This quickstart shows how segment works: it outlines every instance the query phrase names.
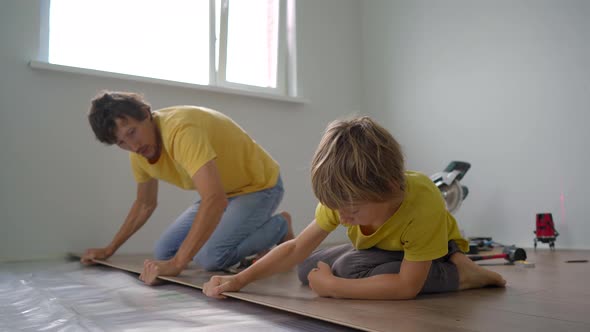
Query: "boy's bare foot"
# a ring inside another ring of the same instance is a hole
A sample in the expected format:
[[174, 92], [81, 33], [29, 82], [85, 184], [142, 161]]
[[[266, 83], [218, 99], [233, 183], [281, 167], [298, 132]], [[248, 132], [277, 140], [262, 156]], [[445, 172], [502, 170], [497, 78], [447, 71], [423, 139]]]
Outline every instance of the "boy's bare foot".
[[476, 288], [481, 288], [487, 286], [505, 287], [506, 282], [500, 274], [486, 269], [478, 265], [462, 253], [456, 253], [450, 256], [450, 260], [457, 266], [459, 277], [459, 290], [471, 289]]

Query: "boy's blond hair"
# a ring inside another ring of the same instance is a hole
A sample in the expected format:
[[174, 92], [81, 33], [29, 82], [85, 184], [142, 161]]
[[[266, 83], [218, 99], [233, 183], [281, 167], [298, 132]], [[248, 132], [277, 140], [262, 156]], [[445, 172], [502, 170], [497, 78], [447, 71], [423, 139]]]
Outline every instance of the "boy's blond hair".
[[311, 169], [311, 174], [313, 191], [320, 202], [331, 209], [338, 209], [358, 202], [383, 202], [403, 194], [405, 189], [404, 160], [400, 145], [387, 130], [365, 115], [348, 119], [335, 121], [328, 125], [313, 158]]

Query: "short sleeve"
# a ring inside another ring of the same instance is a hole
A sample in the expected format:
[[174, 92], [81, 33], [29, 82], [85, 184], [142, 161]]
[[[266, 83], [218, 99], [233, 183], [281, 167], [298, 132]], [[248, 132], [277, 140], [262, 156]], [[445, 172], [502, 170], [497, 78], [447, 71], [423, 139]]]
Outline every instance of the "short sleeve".
[[191, 177], [207, 162], [216, 158], [216, 154], [210, 142], [206, 132], [195, 126], [187, 126], [180, 129], [173, 137], [171, 149], [173, 159], [180, 164], [187, 173]]
[[419, 216], [412, 220], [408, 225], [401, 238], [404, 251], [404, 258], [410, 261], [427, 261], [437, 259], [447, 254], [448, 250], [448, 246], [446, 220], [443, 214], [437, 214], [439, 215]]
[[136, 154], [132, 153], [129, 154], [129, 155], [132, 172], [136, 182], [139, 183], [143, 183], [148, 181], [152, 179], [152, 177], [141, 167], [139, 158]]
[[319, 202], [316, 208], [315, 216], [316, 224], [322, 229], [328, 232], [332, 232], [333, 230], [337, 228], [340, 223], [338, 214], [335, 211], [328, 208]]

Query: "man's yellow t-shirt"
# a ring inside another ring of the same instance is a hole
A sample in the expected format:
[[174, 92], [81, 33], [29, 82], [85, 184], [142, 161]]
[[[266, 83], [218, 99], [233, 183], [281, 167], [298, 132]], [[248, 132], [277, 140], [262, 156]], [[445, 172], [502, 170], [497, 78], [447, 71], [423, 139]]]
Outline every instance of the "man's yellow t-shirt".
[[130, 153], [131, 167], [135, 178], [138, 183], [145, 182], [153, 178], [162, 180], [187, 190], [195, 190], [191, 177], [208, 161], [215, 159], [225, 192], [229, 197], [258, 191], [273, 187], [277, 182], [279, 174], [279, 164], [237, 124], [233, 120], [221, 113], [207, 108], [188, 106], [176, 106], [153, 111], [153, 118], [160, 132], [163, 144], [161, 154], [157, 162], [151, 165], [142, 155]]
[[[406, 188], [404, 200], [398, 210], [376, 231], [369, 235], [364, 235], [358, 225], [345, 226], [349, 238], [356, 249], [368, 249], [374, 247], [391, 251], [404, 251], [404, 258], [410, 261], [425, 261], [437, 259], [448, 253], [448, 240], [454, 240], [463, 252], [468, 252], [469, 244], [461, 235], [455, 219], [448, 211], [439, 189], [426, 175], [411, 171], [406, 171]], [[316, 224], [325, 231], [332, 232], [340, 223], [340, 217], [338, 212], [330, 209], [320, 203], [316, 209]]]

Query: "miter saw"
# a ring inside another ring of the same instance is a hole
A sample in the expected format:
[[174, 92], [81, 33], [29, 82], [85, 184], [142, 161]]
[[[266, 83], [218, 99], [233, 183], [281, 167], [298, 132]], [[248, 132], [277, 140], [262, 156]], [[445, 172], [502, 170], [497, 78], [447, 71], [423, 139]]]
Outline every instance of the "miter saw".
[[[439, 189], [444, 199], [448, 211], [453, 214], [459, 209], [469, 192], [468, 188], [459, 182], [470, 168], [470, 163], [459, 161], [452, 161], [444, 170], [431, 176], [430, 178]], [[470, 242], [470, 249], [469, 253], [474, 254], [482, 250], [491, 250], [494, 244], [491, 237], [478, 237], [474, 238], [469, 238]], [[465, 237], [463, 230], [461, 229], [462, 236]]]
[[463, 177], [470, 167], [470, 163], [459, 161], [452, 161], [444, 170], [431, 176], [430, 178], [440, 190], [446, 204], [446, 206], [449, 212], [454, 213], [460, 208], [462, 202], [467, 196], [469, 192], [468, 188], [460, 184], [460, 181]]
[[[459, 161], [452, 161], [443, 171], [435, 174], [430, 177], [440, 191], [444, 199], [448, 211], [453, 214], [459, 209], [469, 192], [468, 188], [459, 182], [470, 168], [470, 163]], [[516, 260], [526, 260], [526, 253], [523, 249], [512, 246], [504, 246], [493, 241], [491, 237], [469, 237], [470, 249], [467, 256], [474, 260], [497, 258], [501, 256], [507, 259], [511, 264]], [[481, 251], [487, 251], [491, 250], [496, 246], [500, 246], [504, 247], [504, 251], [502, 255], [480, 256], [473, 256], [473, 254], [477, 254]], [[465, 233], [461, 230], [462, 236], [465, 237]]]

